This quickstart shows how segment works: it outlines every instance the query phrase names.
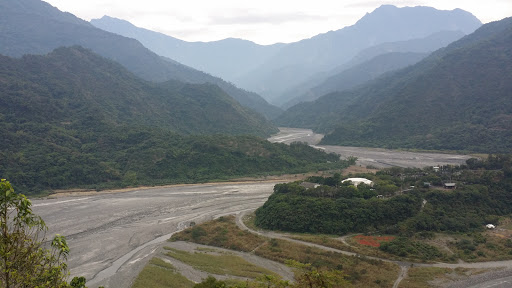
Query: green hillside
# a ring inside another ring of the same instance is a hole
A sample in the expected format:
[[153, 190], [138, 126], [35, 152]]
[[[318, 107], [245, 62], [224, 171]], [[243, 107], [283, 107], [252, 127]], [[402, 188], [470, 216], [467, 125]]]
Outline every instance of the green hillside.
[[46, 54], [59, 47], [79, 45], [91, 50], [100, 55], [119, 63], [136, 75], [148, 81], [162, 82], [170, 80], [174, 80], [197, 84], [209, 83], [217, 85], [242, 105], [265, 115], [269, 118], [275, 118], [282, 110], [267, 103], [262, 97], [257, 94], [240, 89], [221, 79], [189, 67], [167, 58], [162, 57], [152, 52], [136, 40], [101, 30], [69, 13], [62, 12], [45, 2], [38, 0], [24, 0], [10, 1], [0, 0], [0, 50], [0, 54], [13, 57], [20, 57], [26, 54]]
[[[25, 55], [21, 60], [0, 55], [0, 131], [2, 138], [0, 145], [0, 176], [10, 180], [21, 192], [36, 193], [43, 190], [74, 187], [116, 187], [140, 184], [186, 183], [276, 172], [297, 171], [340, 165], [337, 155], [328, 155], [305, 145], [290, 146], [271, 144], [257, 136], [266, 136], [277, 130], [268, 121], [258, 114], [242, 107], [217, 86], [209, 84], [187, 84], [173, 81], [157, 84], [145, 81], [133, 75], [120, 65], [80, 47], [60, 48], [45, 56]], [[256, 135], [252, 136], [228, 136], [212, 135], [218, 133], [236, 135]]]
[[241, 106], [218, 87], [211, 84], [194, 85], [173, 81], [157, 84], [145, 81], [135, 76], [120, 65], [95, 54], [81, 47], [60, 48], [45, 56], [25, 56], [20, 59], [0, 57], [0, 70], [2, 74], [2, 114], [9, 118], [14, 116], [19, 123], [34, 122], [63, 125], [63, 127], [79, 128], [88, 127], [87, 120], [93, 118], [101, 123], [110, 125], [127, 124], [155, 126], [181, 133], [210, 134], [220, 133], [229, 134], [249, 134], [261, 136], [267, 136], [278, 130], [261, 116]]
[[512, 101], [510, 96], [512, 89], [512, 66], [506, 64], [512, 62], [512, 17], [501, 21], [487, 24], [472, 34], [467, 36], [443, 49], [437, 51], [419, 63], [373, 81], [367, 85], [356, 90], [326, 95], [314, 102], [295, 106], [289, 109], [276, 123], [293, 127], [307, 127], [328, 133], [321, 143], [361, 146], [400, 148], [441, 149], [474, 151], [483, 152], [508, 152], [512, 147]]
[[283, 106], [290, 107], [298, 103], [304, 102], [313, 101], [326, 94], [337, 91], [344, 91], [352, 89], [380, 76], [385, 73], [403, 68], [418, 62], [427, 56], [427, 53], [399, 52], [392, 52], [381, 54], [362, 63], [326, 78], [322, 83], [311, 88], [301, 96], [294, 98]]

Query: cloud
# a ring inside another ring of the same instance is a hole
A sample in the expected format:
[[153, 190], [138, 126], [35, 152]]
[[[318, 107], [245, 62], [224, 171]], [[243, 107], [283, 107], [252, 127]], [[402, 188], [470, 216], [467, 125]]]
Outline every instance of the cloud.
[[220, 16], [210, 17], [209, 24], [214, 25], [241, 25], [264, 24], [268, 24], [275, 25], [292, 22], [309, 21], [321, 21], [325, 19], [325, 16], [313, 15], [309, 15], [300, 13], [296, 13], [292, 14], [290, 13], [284, 14], [263, 14], [241, 15], [241, 14], [234, 16]]
[[366, 1], [356, 2], [349, 4], [344, 7], [349, 8], [374, 8], [378, 7], [382, 5], [386, 5], [405, 6], [421, 6], [428, 5], [425, 1], [417, 0], [413, 0], [395, 1], [385, 2], [377, 0], [373, 1]]

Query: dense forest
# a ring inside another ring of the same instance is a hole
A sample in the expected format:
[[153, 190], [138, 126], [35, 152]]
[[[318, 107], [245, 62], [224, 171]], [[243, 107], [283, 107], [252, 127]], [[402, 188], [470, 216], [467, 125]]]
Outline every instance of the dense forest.
[[290, 146], [269, 143], [262, 138], [278, 130], [262, 116], [242, 106], [218, 87], [211, 84], [189, 84], [176, 81], [153, 83], [140, 79], [118, 64], [80, 47], [58, 48], [48, 55], [40, 56], [28, 55], [18, 59], [0, 56], [0, 131], [2, 138], [0, 145], [0, 176], [11, 181], [19, 192], [32, 194], [47, 190], [80, 187], [102, 189], [100, 188], [173, 183], [191, 183], [237, 177], [344, 167], [345, 163], [337, 155], [324, 153], [299, 143]]
[[417, 64], [379, 78], [355, 90], [328, 94], [314, 102], [295, 105], [275, 121], [281, 126], [311, 128], [327, 134], [321, 143], [336, 145], [396, 148], [414, 148], [436, 150], [447, 150], [474, 151], [486, 153], [508, 153], [512, 147], [512, 125], [511, 118], [512, 104], [510, 96], [512, 89], [512, 67], [505, 64], [512, 62], [512, 17], [500, 21], [487, 24], [471, 34], [434, 53]]
[[31, 129], [47, 133], [46, 137], [31, 135], [28, 129], [14, 133], [1, 133], [9, 137], [3, 144], [0, 153], [0, 176], [11, 181], [18, 191], [30, 194], [39, 193], [44, 190], [48, 190], [79, 187], [97, 189], [144, 185], [157, 185], [179, 183], [194, 183], [217, 180], [224, 180], [242, 176], [264, 176], [283, 173], [299, 173], [327, 169], [339, 169], [347, 166], [348, 162], [339, 160], [339, 156], [325, 153], [300, 143], [291, 145], [275, 144], [254, 136], [241, 136], [205, 135], [185, 136], [159, 129], [128, 126], [109, 128], [99, 131], [99, 127], [70, 134], [45, 125], [32, 125]]
[[[411, 169], [395, 168], [385, 169], [374, 174], [356, 175], [371, 179], [374, 183], [373, 187], [365, 184], [353, 185], [349, 182], [341, 183], [339, 175], [332, 177], [311, 177], [309, 181], [321, 184], [320, 187], [307, 189], [298, 182], [276, 185], [273, 193], [265, 204], [256, 211], [256, 224], [264, 228], [298, 232], [341, 234], [352, 232], [375, 232], [407, 235], [411, 233], [423, 231], [459, 231], [463, 232], [480, 230], [488, 223], [495, 223], [498, 216], [512, 214], [512, 155], [491, 155], [484, 161], [473, 158], [468, 160], [466, 165], [456, 166], [442, 166], [439, 170], [428, 167], [424, 169]], [[442, 184], [453, 181], [456, 185], [456, 189], [445, 189]]]

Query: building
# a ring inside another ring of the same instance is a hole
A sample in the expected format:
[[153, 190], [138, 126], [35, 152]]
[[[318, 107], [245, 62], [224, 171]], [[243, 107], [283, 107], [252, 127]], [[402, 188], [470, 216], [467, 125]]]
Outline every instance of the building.
[[361, 183], [363, 183], [370, 186], [373, 186], [374, 182], [370, 180], [365, 178], [349, 178], [342, 181], [340, 182], [343, 183], [349, 181], [350, 181], [356, 186], [357, 186]]
[[444, 188], [449, 189], [455, 189], [456, 187], [456, 183], [445, 183], [443, 184]]

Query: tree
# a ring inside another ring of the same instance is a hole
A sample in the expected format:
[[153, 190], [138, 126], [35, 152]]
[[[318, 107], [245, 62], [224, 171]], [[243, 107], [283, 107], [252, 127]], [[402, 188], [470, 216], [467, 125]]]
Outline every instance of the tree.
[[49, 249], [44, 247], [46, 226], [43, 220], [32, 212], [31, 203], [24, 195], [15, 193], [10, 183], [3, 178], [0, 182], [0, 259], [0, 287], [11, 288], [26, 288], [30, 287], [47, 288], [61, 288], [68, 287], [66, 280], [68, 275], [66, 262], [69, 250], [65, 237], [58, 235], [52, 240]]

